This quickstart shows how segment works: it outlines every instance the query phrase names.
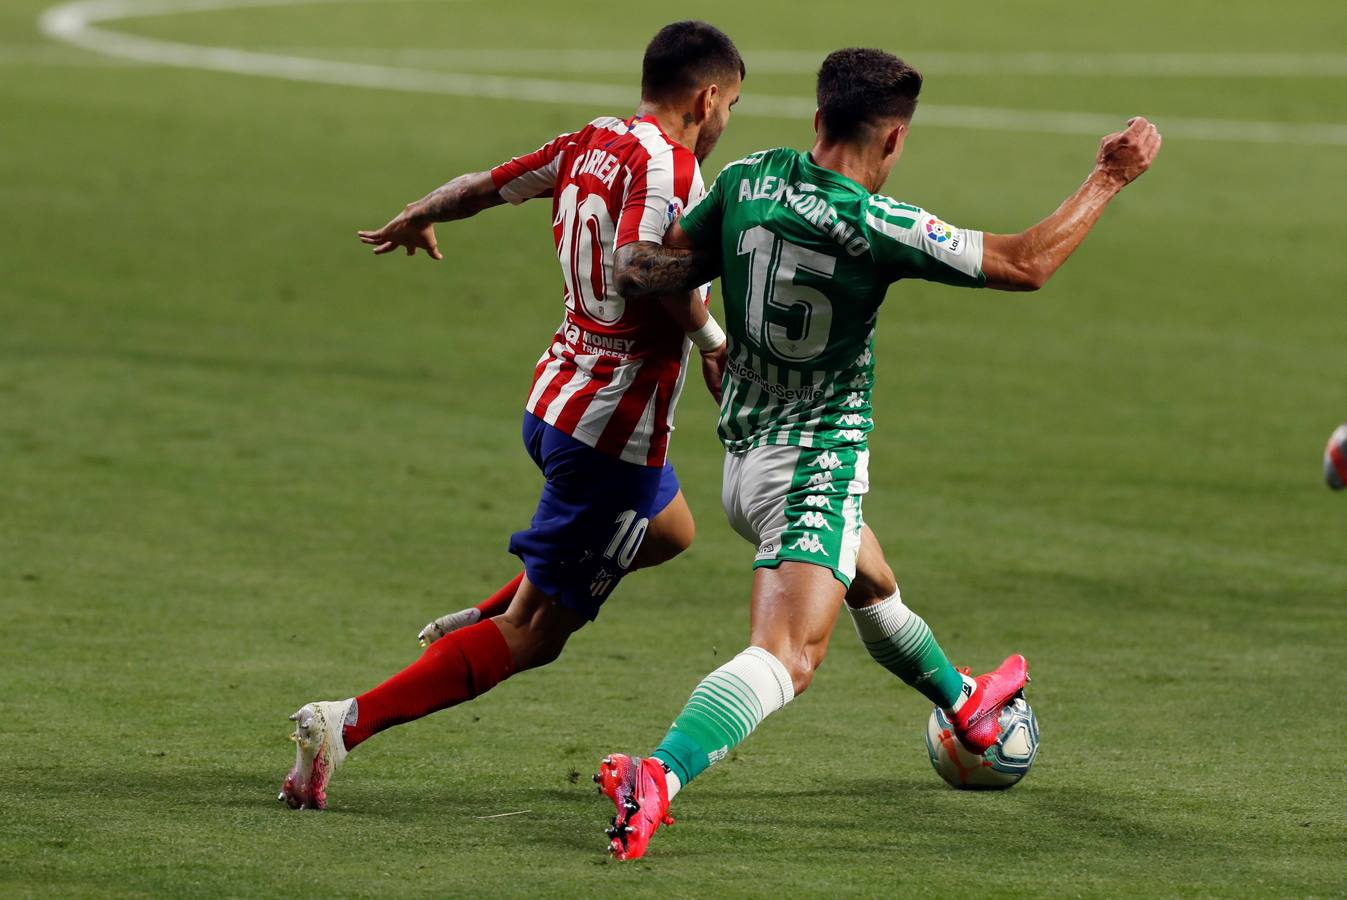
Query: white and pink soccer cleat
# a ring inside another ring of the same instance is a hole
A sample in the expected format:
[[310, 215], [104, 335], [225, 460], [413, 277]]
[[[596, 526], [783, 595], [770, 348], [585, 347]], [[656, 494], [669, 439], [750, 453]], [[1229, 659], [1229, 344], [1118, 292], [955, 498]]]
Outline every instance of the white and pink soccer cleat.
[[481, 611], [475, 607], [469, 607], [457, 612], [444, 615], [427, 624], [418, 634], [418, 640], [422, 648], [428, 647], [433, 643], [450, 633], [477, 623], [482, 617]]
[[344, 760], [347, 754], [342, 733], [343, 726], [354, 699], [341, 701], [323, 701], [306, 704], [289, 717], [297, 724], [291, 738], [296, 744], [296, 762], [286, 777], [278, 797], [292, 809], [323, 809], [326, 805], [325, 791], [332, 775]]

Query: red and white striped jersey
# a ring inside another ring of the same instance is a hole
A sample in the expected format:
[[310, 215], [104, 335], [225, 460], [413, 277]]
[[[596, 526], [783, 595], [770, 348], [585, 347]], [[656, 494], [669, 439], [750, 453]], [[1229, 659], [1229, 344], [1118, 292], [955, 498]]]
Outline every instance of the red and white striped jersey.
[[614, 250], [636, 240], [662, 243], [666, 230], [685, 208], [700, 199], [705, 190], [697, 161], [692, 151], [668, 138], [652, 117], [623, 119], [599, 117], [580, 131], [559, 136], [536, 151], [496, 167], [490, 174], [501, 196], [515, 204], [537, 197], [552, 196], [554, 241], [564, 280], [565, 316], [547, 352], [540, 358], [526, 409], [577, 440], [625, 461], [652, 466], [664, 465], [677, 401], [682, 389], [691, 344], [656, 302], [628, 305], [613, 285]]

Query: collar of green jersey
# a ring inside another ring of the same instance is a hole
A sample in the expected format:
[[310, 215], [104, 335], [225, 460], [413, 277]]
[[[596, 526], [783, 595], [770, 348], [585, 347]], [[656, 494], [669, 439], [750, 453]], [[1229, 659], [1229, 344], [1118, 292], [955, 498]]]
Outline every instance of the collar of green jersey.
[[799, 154], [806, 168], [814, 179], [828, 180], [840, 186], [854, 190], [868, 196], [872, 193], [858, 182], [836, 171], [818, 165], [813, 159], [811, 153], [805, 152]]

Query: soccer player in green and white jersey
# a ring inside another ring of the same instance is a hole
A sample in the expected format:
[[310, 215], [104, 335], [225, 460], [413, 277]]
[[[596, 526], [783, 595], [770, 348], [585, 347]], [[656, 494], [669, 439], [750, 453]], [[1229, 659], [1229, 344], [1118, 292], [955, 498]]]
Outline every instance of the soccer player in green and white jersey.
[[[648, 249], [631, 270], [640, 276], [619, 286], [629, 300], [659, 296], [670, 309], [668, 294], [721, 274], [728, 341], [720, 359], [725, 367], [719, 431], [726, 450], [722, 499], [733, 528], [756, 546], [749, 647], [701, 682], [651, 758], [614, 754], [604, 759], [595, 780], [615, 804], [609, 848], [621, 860], [642, 856], [676, 792], [741, 741], [764, 719], [805, 689], [822, 660], [844, 598], [863, 642], [876, 661], [945, 710], [961, 743], [979, 754], [997, 740], [999, 712], [1027, 683], [1027, 662], [1017, 654], [975, 680], [952, 666], [926, 623], [904, 604], [876, 539], [862, 521], [862, 499], [867, 490], [875, 317], [891, 283], [911, 277], [957, 286], [1037, 290], [1082, 241], [1114, 194], [1148, 168], [1160, 147], [1160, 135], [1146, 119], [1132, 119], [1125, 131], [1104, 138], [1091, 175], [1051, 216], [1021, 234], [998, 235], [953, 227], [919, 207], [877, 194], [901, 154], [921, 86], [920, 73], [883, 51], [852, 49], [830, 54], [819, 71], [815, 145], [809, 154], [786, 148], [755, 153], [724, 168], [707, 196], [670, 229], [665, 248]], [[717, 331], [702, 305], [692, 298], [680, 312], [684, 330]]]

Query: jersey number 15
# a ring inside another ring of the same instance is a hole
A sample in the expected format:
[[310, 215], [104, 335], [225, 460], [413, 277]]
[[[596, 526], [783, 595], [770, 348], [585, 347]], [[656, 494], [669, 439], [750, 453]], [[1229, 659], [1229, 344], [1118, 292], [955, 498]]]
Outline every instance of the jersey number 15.
[[789, 362], [804, 362], [818, 357], [827, 347], [833, 314], [832, 303], [823, 292], [814, 287], [796, 283], [799, 274], [807, 273], [821, 279], [831, 279], [837, 262], [834, 257], [787, 242], [762, 225], [741, 232], [737, 247], [738, 257], [748, 256], [748, 285], [745, 309], [745, 327], [748, 340]]

